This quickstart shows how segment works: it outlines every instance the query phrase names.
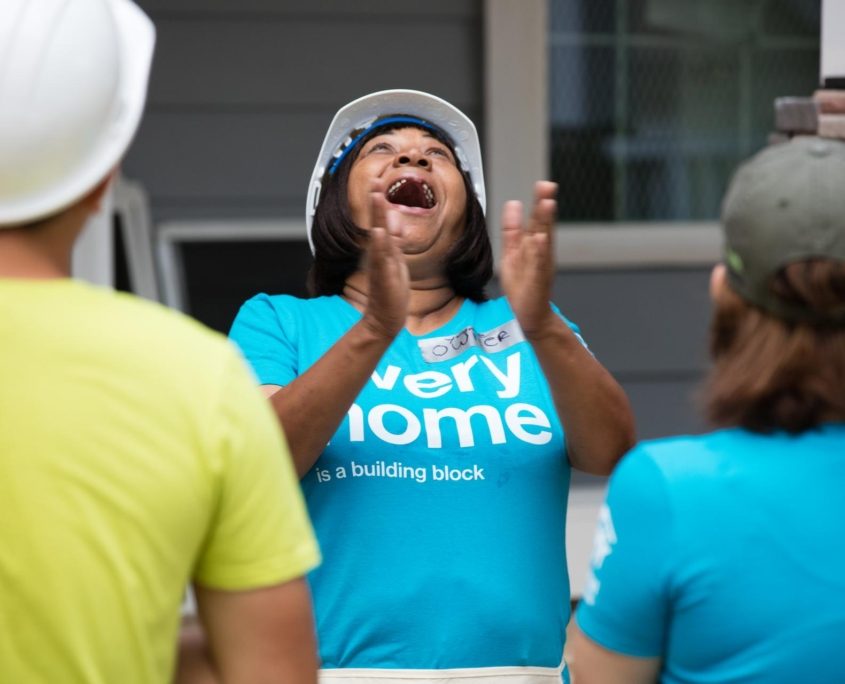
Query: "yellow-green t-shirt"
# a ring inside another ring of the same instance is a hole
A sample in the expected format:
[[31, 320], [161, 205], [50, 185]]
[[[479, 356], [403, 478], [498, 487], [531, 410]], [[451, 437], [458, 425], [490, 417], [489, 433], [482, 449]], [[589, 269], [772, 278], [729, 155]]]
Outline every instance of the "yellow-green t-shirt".
[[319, 559], [290, 458], [275, 420], [239, 356], [224, 338], [161, 306], [68, 280], [0, 280], [0, 682], [27, 684], [31, 682], [104, 684], [165, 683], [172, 677], [182, 595], [190, 579], [212, 588], [236, 590], [273, 585], [305, 574]]

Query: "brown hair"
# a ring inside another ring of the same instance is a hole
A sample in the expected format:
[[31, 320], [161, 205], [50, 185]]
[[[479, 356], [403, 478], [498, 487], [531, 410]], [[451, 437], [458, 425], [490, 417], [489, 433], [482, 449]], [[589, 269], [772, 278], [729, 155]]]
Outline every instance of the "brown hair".
[[710, 350], [714, 365], [705, 384], [703, 398], [708, 418], [718, 426], [741, 426], [757, 432], [785, 431], [796, 434], [827, 422], [845, 420], [845, 322], [842, 317], [845, 305], [845, 263], [821, 258], [792, 263], [780, 270], [770, 285], [771, 291], [782, 300], [801, 306], [816, 316], [816, 322], [790, 323], [766, 313], [748, 303], [727, 286], [717, 294], [711, 327]]

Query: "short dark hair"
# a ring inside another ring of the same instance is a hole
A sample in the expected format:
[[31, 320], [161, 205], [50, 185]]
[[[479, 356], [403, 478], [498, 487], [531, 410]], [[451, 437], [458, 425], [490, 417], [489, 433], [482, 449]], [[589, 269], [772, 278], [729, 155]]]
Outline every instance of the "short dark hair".
[[[308, 275], [308, 291], [313, 296], [334, 295], [342, 293], [346, 279], [358, 268], [362, 251], [361, 245], [367, 236], [367, 232], [355, 224], [350, 215], [347, 190], [350, 170], [364, 144], [371, 138], [397, 128], [413, 127], [412, 123], [377, 128], [350, 152], [332, 175], [326, 174], [323, 179], [320, 198], [312, 223], [312, 239], [314, 247], [314, 259]], [[446, 256], [446, 276], [455, 294], [475, 301], [487, 300], [485, 289], [493, 274], [493, 255], [484, 215], [468, 173], [461, 170], [467, 196], [465, 228]], [[438, 130], [424, 129], [449, 148], [455, 157], [454, 147], [449, 138]]]
[[845, 299], [845, 263], [824, 259], [811, 259], [790, 264], [781, 269], [769, 287], [777, 297], [810, 310], [820, 322], [791, 323], [771, 315], [748, 303], [727, 286], [717, 296], [711, 327], [710, 351], [714, 364], [705, 385], [703, 397], [708, 418], [718, 427], [741, 426], [753, 431], [766, 433], [779, 430], [797, 434], [828, 422], [845, 420], [845, 322], [841, 317]]

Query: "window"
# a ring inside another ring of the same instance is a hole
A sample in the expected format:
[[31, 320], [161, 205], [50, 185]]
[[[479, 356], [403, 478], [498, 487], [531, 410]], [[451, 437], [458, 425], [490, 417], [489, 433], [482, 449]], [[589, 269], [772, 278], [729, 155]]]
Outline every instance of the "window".
[[717, 218], [723, 192], [737, 162], [763, 146], [774, 125], [773, 102], [780, 95], [810, 96], [819, 83], [820, 0], [548, 0], [548, 92], [551, 177], [561, 185], [560, 221], [567, 222], [595, 222], [708, 221]]
[[272, 294], [283, 293], [304, 297], [306, 275], [311, 263], [311, 254], [300, 220], [264, 220], [243, 218], [234, 220], [223, 219], [163, 222], [157, 228], [157, 245], [163, 300], [168, 306], [188, 313], [210, 327], [224, 333], [228, 331], [240, 305], [249, 298], [261, 292]]

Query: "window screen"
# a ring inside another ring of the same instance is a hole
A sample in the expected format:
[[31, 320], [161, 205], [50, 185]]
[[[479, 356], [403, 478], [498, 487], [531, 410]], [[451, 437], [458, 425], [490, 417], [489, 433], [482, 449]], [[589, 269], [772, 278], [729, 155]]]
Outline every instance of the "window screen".
[[820, 0], [550, 0], [549, 73], [551, 176], [561, 185], [559, 220], [577, 222], [712, 220], [717, 217], [722, 195], [736, 163], [764, 145], [773, 126], [773, 99], [787, 95], [809, 96], [819, 85]]

